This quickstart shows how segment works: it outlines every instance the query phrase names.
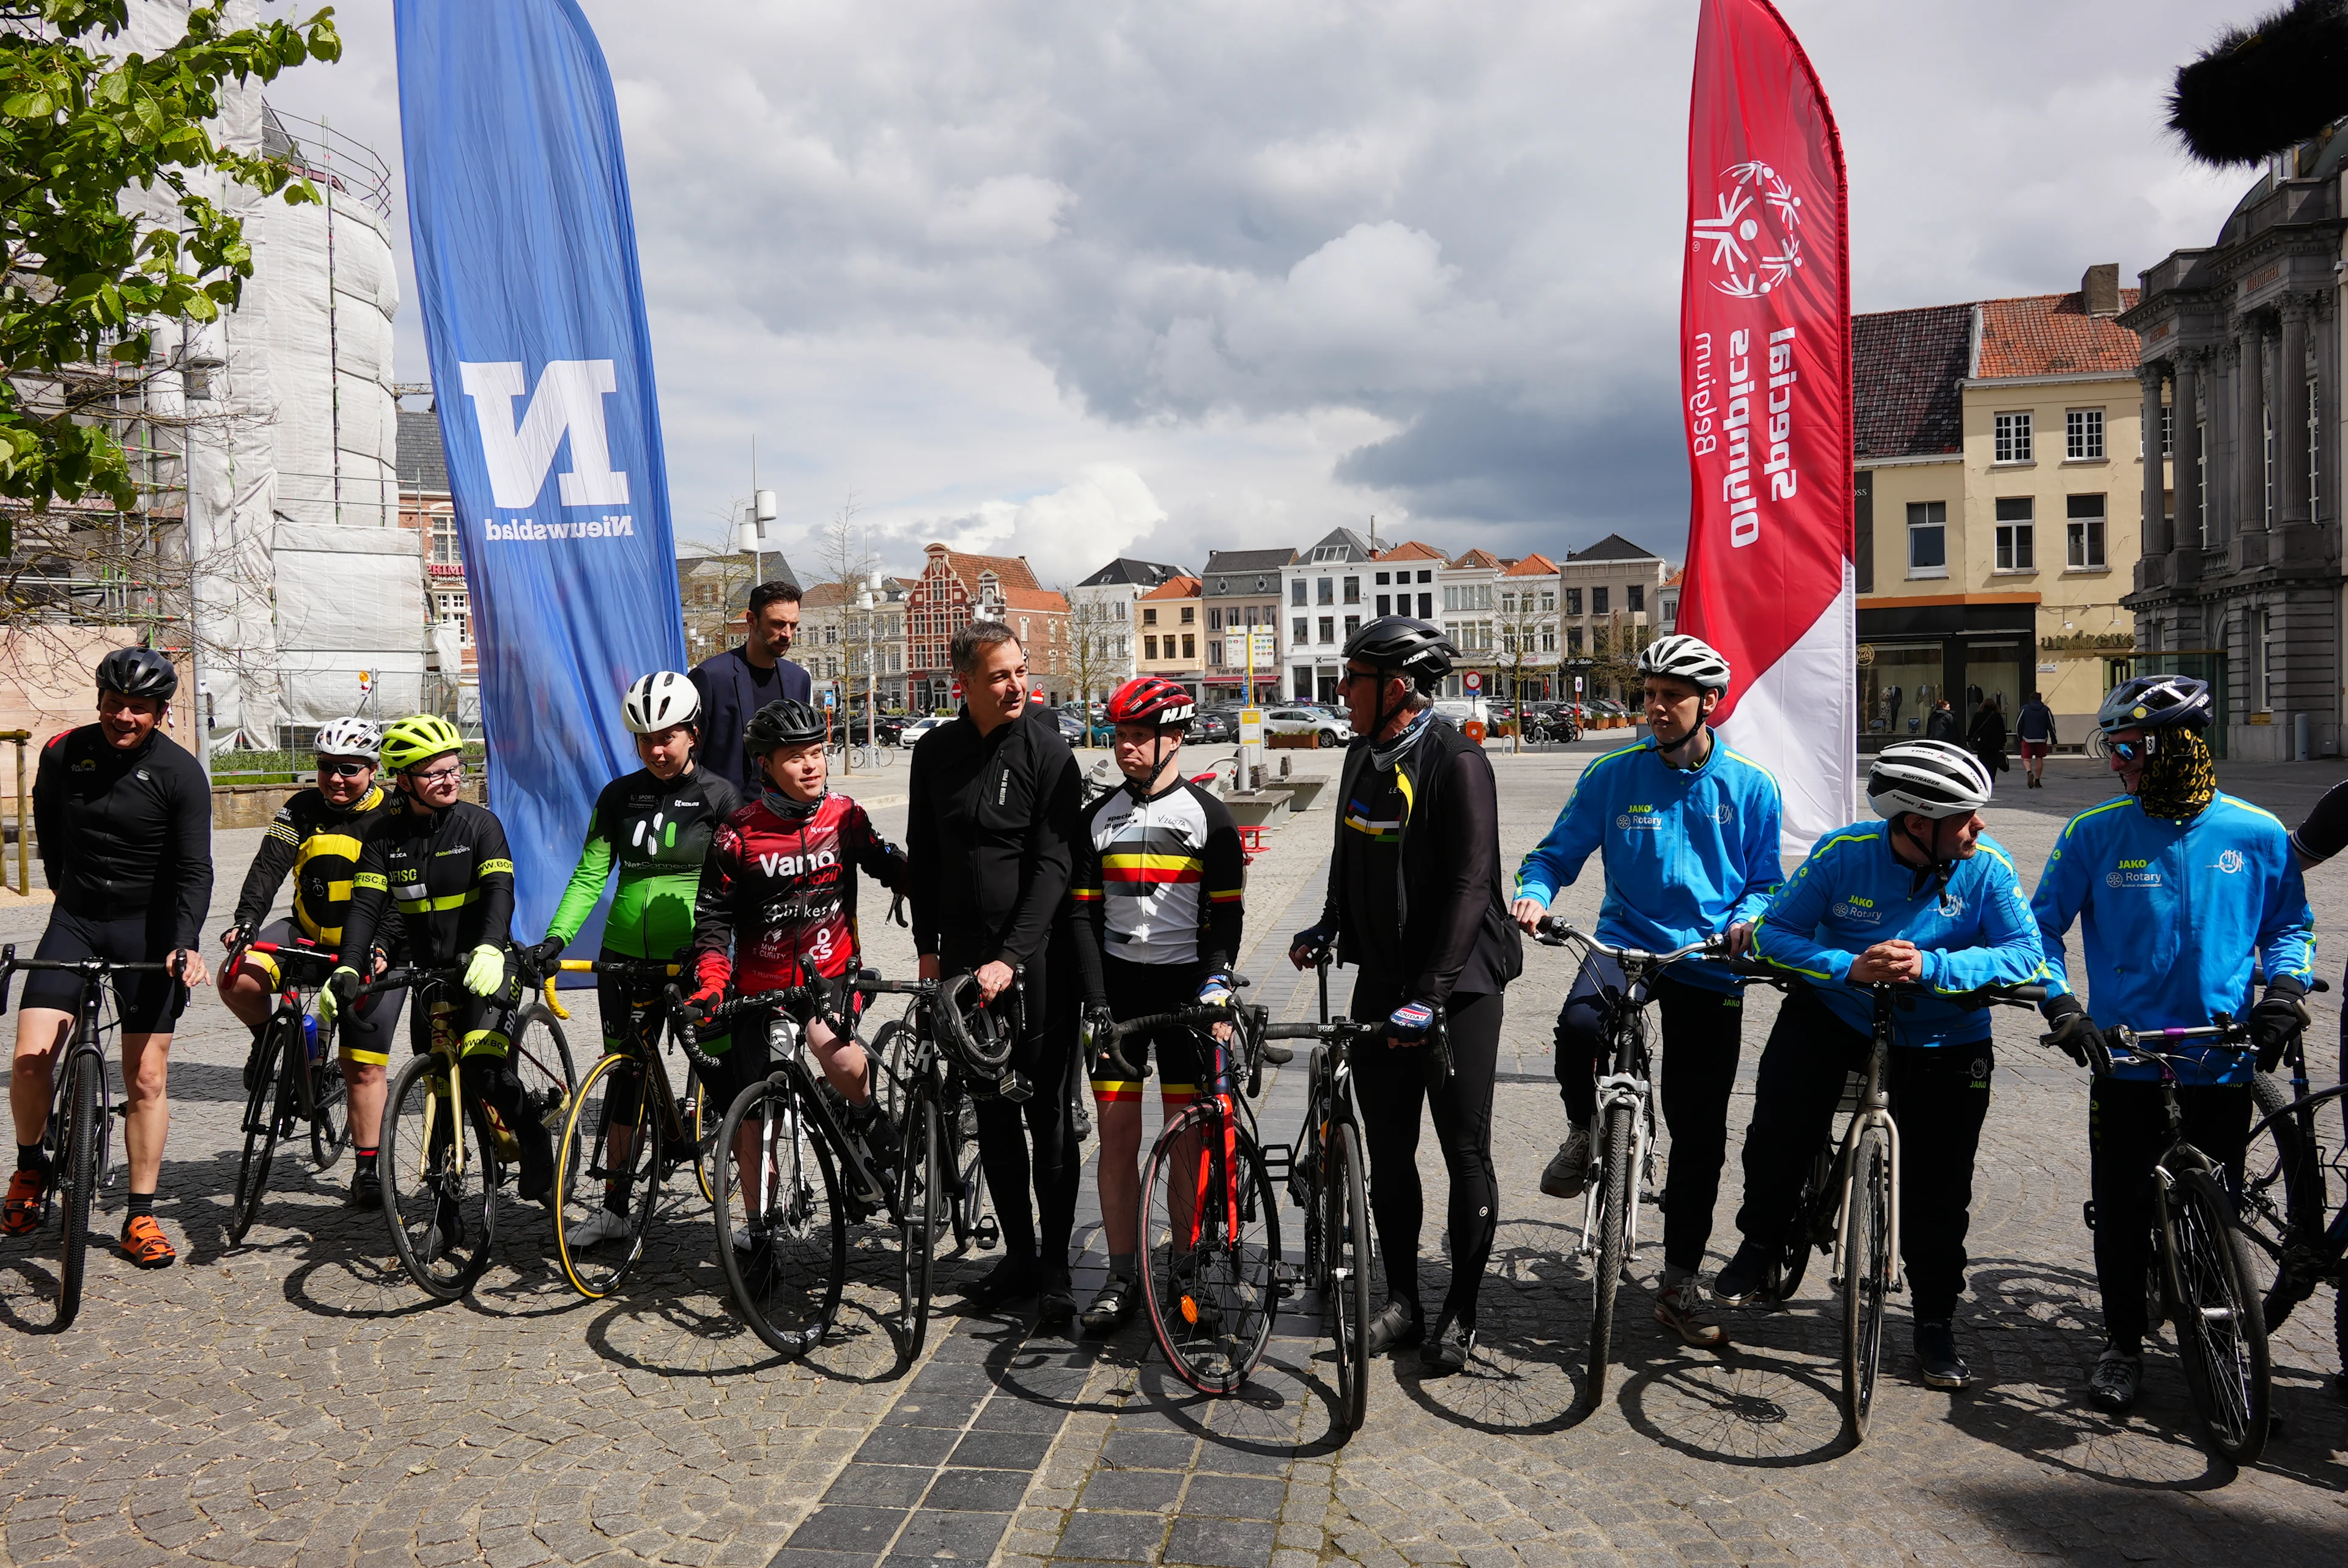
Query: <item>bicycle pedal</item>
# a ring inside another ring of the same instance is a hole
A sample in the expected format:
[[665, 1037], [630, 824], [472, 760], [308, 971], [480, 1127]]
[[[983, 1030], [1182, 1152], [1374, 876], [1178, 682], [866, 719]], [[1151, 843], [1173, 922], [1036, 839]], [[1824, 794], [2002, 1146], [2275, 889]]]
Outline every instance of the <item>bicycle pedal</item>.
[[973, 1229], [973, 1239], [982, 1250], [993, 1250], [999, 1245], [1000, 1237], [999, 1226], [994, 1217], [990, 1214], [982, 1218]]
[[1268, 1183], [1277, 1184], [1287, 1182], [1292, 1173], [1294, 1162], [1292, 1145], [1267, 1143], [1260, 1146], [1259, 1153]]

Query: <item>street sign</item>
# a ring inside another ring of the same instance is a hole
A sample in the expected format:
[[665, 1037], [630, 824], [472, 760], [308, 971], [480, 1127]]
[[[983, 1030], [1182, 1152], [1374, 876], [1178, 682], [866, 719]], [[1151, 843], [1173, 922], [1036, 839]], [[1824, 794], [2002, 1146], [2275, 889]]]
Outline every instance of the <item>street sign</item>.
[[1031, 692], [1031, 702], [1035, 704], [1044, 704], [1046, 701], [1046, 694], [1044, 688], [1037, 686]]
[[1240, 715], [1240, 743], [1243, 745], [1261, 745], [1263, 740], [1263, 715], [1262, 710], [1251, 707], [1242, 710]]
[[1276, 633], [1271, 629], [1258, 629], [1249, 633], [1252, 661], [1268, 663], [1276, 658]]
[[1577, 674], [1574, 678], [1574, 689], [1577, 695], [1582, 694], [1584, 687], [1584, 678]]
[[373, 682], [373, 671], [366, 670], [362, 670], [357, 672], [358, 689], [362, 695], [371, 692]]
[[1479, 693], [1482, 688], [1482, 677], [1479, 671], [1470, 671], [1463, 673], [1463, 686], [1468, 693]]
[[837, 694], [836, 691], [827, 688], [822, 694], [823, 706], [829, 710], [837, 706]]

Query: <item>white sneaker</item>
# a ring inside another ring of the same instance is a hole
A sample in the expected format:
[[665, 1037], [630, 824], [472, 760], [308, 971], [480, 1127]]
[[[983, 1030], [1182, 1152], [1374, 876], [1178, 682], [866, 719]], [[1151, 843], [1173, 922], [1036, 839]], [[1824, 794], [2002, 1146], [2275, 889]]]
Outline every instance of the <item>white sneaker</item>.
[[566, 1235], [568, 1245], [577, 1248], [584, 1248], [607, 1241], [625, 1236], [629, 1229], [628, 1218], [600, 1205], [590, 1216], [571, 1229]]

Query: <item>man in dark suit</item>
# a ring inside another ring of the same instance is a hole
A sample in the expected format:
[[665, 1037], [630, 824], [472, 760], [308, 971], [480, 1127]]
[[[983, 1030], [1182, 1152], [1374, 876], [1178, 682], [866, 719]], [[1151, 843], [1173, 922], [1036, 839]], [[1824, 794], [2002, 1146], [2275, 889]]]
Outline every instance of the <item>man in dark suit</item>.
[[748, 717], [768, 702], [785, 699], [811, 702], [811, 680], [806, 669], [784, 657], [794, 641], [800, 623], [801, 589], [788, 580], [760, 583], [750, 593], [747, 613], [747, 637], [743, 644], [711, 656], [689, 672], [701, 698], [701, 733], [707, 738], [705, 753], [696, 759], [704, 768], [732, 784], [745, 801], [755, 798], [760, 786], [742, 743]]

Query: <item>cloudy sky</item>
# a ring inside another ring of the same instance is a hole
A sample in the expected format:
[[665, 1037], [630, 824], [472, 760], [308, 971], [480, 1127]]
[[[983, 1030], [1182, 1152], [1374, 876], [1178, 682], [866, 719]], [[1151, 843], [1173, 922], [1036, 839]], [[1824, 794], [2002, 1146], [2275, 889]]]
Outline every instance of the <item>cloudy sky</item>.
[[[1121, 3], [583, 0], [613, 68], [627, 145], [680, 539], [716, 541], [749, 489], [752, 439], [791, 555], [852, 497], [870, 547], [904, 568], [928, 539], [1030, 557], [1045, 581], [1072, 581], [1116, 553], [1196, 565], [1210, 548], [1308, 543], [1340, 524], [1465, 548], [1560, 553], [1616, 529], [1676, 559], [1686, 528], [1674, 343], [1694, 0]], [[2087, 264], [2117, 261], [2128, 277], [2178, 246], [2206, 243], [2249, 177], [2198, 172], [2158, 130], [2162, 85], [2222, 21], [2258, 8], [2230, 0], [1781, 0], [1836, 107], [1850, 168], [1855, 307], [1866, 311], [2074, 288]], [[366, 140], [399, 164], [389, 0], [342, 4], [345, 58], [280, 78], [271, 100]], [[400, 375], [427, 375], [403, 233]], [[314, 7], [267, 0], [273, 16]]]

